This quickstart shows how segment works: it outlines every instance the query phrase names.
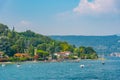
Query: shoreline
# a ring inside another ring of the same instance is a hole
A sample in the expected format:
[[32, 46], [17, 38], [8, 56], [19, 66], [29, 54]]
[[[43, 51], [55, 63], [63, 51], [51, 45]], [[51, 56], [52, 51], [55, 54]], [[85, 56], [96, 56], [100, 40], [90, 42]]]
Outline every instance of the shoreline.
[[37, 60], [32, 61], [28, 61], [16, 62], [0, 62], [0, 64], [10, 64], [23, 63], [39, 63], [37, 62], [47, 63], [60, 62], [79, 62], [83, 60], [101, 60], [99, 58], [97, 59], [84, 59], [72, 60], [60, 60], [62, 61], [57, 60], [53, 60], [47, 61], [48, 60], [42, 61], [35, 61]]

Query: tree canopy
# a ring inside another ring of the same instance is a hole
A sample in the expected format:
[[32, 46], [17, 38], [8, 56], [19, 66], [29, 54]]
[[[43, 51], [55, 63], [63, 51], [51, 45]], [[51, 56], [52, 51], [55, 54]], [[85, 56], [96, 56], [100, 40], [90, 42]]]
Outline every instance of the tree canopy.
[[29, 55], [34, 56], [35, 52], [35, 49], [37, 49], [37, 54], [42, 57], [45, 58], [48, 56], [53, 55], [55, 54], [53, 53], [60, 52], [69, 51], [73, 53], [73, 55], [76, 55], [81, 58], [85, 58], [85, 57], [89, 58], [93, 58], [97, 57], [97, 55], [93, 48], [91, 47], [81, 47], [83, 46], [79, 47], [75, 47], [74, 45], [68, 44], [70, 43], [60, 41], [54, 40], [47, 36], [44, 36], [40, 34], [38, 34], [30, 30], [28, 30], [24, 32], [16, 32], [13, 26], [13, 29], [11, 30], [5, 25], [4, 24], [0, 24], [0, 51], [4, 52], [5, 54], [9, 56], [13, 56], [16, 53], [29, 53]]

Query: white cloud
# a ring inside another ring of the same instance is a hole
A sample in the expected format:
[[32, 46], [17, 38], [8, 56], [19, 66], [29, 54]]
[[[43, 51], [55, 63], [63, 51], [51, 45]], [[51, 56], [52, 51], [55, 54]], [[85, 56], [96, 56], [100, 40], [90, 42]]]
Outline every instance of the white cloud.
[[73, 12], [80, 13], [81, 14], [85, 14], [98, 13], [113, 13], [114, 12], [115, 13], [119, 11], [118, 7], [117, 7], [119, 0], [94, 0], [91, 2], [90, 2], [87, 0], [80, 0], [80, 1], [79, 5], [75, 8], [74, 7]]

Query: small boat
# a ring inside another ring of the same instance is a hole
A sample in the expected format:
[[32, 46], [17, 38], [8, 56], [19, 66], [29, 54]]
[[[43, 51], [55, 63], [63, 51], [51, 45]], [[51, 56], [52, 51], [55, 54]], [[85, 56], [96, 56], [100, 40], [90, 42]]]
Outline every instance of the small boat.
[[102, 65], [106, 64], [104, 63], [106, 62], [102, 62]]
[[6, 65], [4, 64], [0, 65], [3, 67]]
[[22, 66], [18, 63], [17, 66], [18, 67]]
[[83, 67], [86, 65], [82, 64], [80, 66], [81, 68], [85, 68]]

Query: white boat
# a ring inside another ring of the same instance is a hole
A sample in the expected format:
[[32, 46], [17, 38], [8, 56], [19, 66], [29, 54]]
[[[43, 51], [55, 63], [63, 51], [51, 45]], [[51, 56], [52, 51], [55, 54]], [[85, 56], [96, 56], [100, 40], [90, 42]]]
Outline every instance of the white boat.
[[80, 68], [84, 68], [84, 66], [86, 65], [82, 64], [81, 63]]
[[20, 67], [22, 65], [18, 64], [17, 63], [17, 67]]
[[3, 67], [6, 65], [4, 64], [0, 65]]
[[104, 63], [106, 62], [102, 62], [102, 65], [106, 64]]

